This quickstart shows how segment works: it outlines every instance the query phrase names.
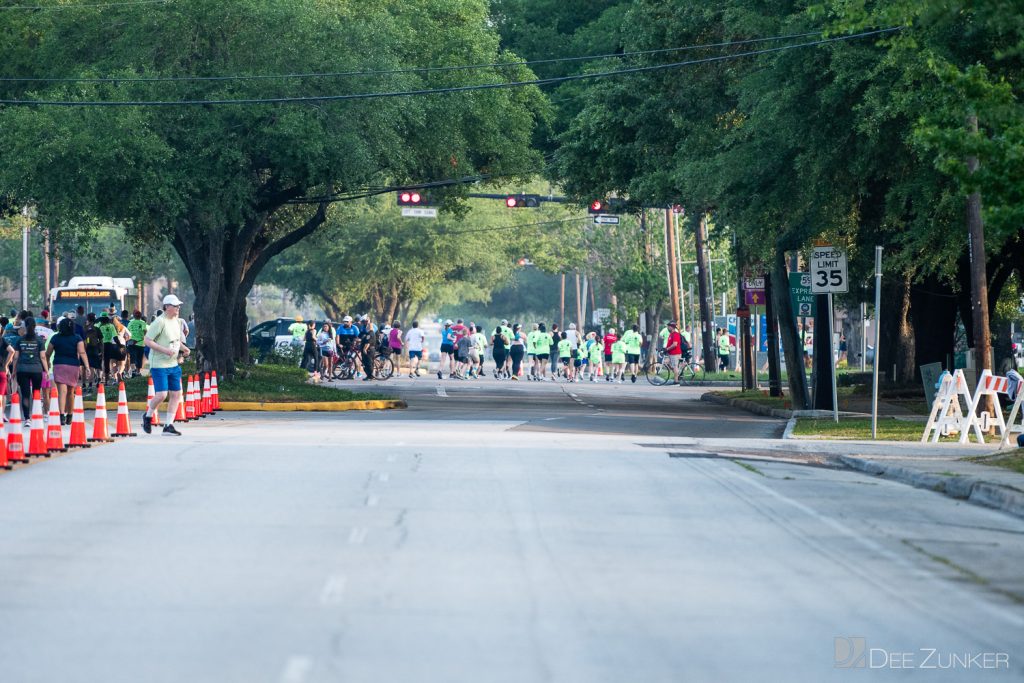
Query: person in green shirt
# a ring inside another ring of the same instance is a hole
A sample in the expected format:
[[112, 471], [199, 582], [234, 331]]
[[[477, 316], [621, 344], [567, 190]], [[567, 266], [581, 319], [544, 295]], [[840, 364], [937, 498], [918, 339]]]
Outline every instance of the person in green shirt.
[[537, 377], [538, 381], [547, 381], [548, 360], [550, 356], [550, 350], [552, 343], [552, 335], [547, 331], [544, 323], [538, 324], [538, 330], [534, 338], [534, 345], [536, 357]]
[[537, 371], [536, 348], [536, 339], [539, 329], [538, 323], [533, 323], [531, 331], [527, 335], [526, 350], [527, 348], [527, 356], [530, 362], [530, 368], [526, 379], [535, 381], [540, 378]]
[[473, 325], [472, 339], [476, 347], [478, 358], [478, 363], [474, 375], [476, 377], [484, 376], [484, 365], [485, 351], [488, 345], [486, 336], [482, 332], [482, 328], [478, 325]]
[[659, 345], [658, 347], [659, 351], [663, 352], [667, 343], [670, 332], [668, 325], [667, 324], [659, 331]]
[[626, 331], [623, 335], [621, 341], [625, 344], [626, 364], [626, 371], [631, 373], [631, 381], [635, 384], [639, 368], [639, 364], [643, 340], [642, 336], [639, 332], [639, 326], [634, 324], [631, 329]]
[[609, 381], [615, 382], [617, 378], [619, 383], [624, 383], [623, 377], [626, 360], [626, 346], [623, 339], [619, 339], [612, 344], [611, 351], [612, 358], [610, 367], [611, 372]]
[[130, 335], [128, 343], [128, 352], [135, 374], [141, 374], [143, 364], [144, 352], [144, 339], [148, 326], [142, 315], [141, 310], [134, 310], [132, 319], [128, 322], [126, 326]]
[[291, 346], [303, 346], [308, 325], [302, 321], [302, 316], [295, 316], [295, 322], [288, 327], [288, 331], [292, 336]]
[[571, 344], [567, 337], [567, 333], [563, 331], [560, 336], [560, 340], [557, 346], [558, 347], [559, 361], [564, 369], [566, 381], [573, 382], [573, 368], [571, 362]]
[[596, 382], [597, 374], [603, 360], [603, 354], [604, 348], [602, 342], [595, 332], [591, 332], [588, 336], [588, 345], [587, 349], [588, 357], [588, 373], [590, 382]]
[[716, 340], [719, 358], [719, 371], [722, 372], [728, 370], [730, 358], [731, 345], [729, 336], [723, 329], [718, 328], [718, 336]]

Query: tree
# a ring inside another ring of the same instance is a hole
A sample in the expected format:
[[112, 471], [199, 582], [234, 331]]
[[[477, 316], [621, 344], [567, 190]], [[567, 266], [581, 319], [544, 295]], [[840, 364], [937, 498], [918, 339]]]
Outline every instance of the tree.
[[[539, 158], [528, 148], [532, 129], [544, 106], [537, 89], [489, 90], [461, 94], [295, 104], [99, 107], [83, 105], [90, 101], [214, 100], [413, 90], [530, 78], [521, 66], [470, 71], [379, 73], [346, 77], [186, 81], [118, 81], [62, 83], [5, 83], [0, 91], [6, 99], [66, 100], [80, 105], [65, 107], [10, 107], [0, 111], [0, 126], [8, 146], [0, 173], [0, 195], [37, 203], [41, 218], [70, 238], [88, 234], [97, 220], [124, 225], [127, 237], [156, 244], [168, 240], [186, 264], [196, 296], [200, 356], [206, 366], [229, 372], [235, 360], [246, 357], [245, 297], [270, 259], [315, 233], [334, 212], [329, 199], [392, 183], [439, 180], [483, 172], [498, 174], [534, 170]], [[506, 62], [515, 56], [500, 51], [483, 0], [355, 3], [338, 0], [297, 0], [293, 2], [177, 0], [158, 7], [100, 6], [40, 14], [3, 13], [1, 59], [19, 74], [47, 77], [117, 76], [121, 78], [347, 72], [440, 64]]]

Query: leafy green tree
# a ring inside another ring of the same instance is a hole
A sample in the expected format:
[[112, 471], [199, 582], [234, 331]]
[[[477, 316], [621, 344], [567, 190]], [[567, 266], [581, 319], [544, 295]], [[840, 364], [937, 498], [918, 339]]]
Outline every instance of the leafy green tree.
[[[540, 160], [528, 147], [534, 123], [543, 111], [543, 98], [536, 89], [521, 88], [456, 94], [273, 105], [7, 107], [0, 112], [0, 127], [7, 148], [0, 169], [0, 196], [37, 204], [41, 220], [60, 229], [67, 240], [86, 239], [99, 221], [123, 225], [128, 239], [157, 244], [168, 241], [186, 264], [195, 292], [199, 351], [205, 365], [225, 371], [246, 354], [245, 297], [270, 259], [315, 233], [335, 211], [327, 198], [356, 194], [395, 183], [438, 180], [482, 172], [499, 174], [535, 170]], [[125, 80], [75, 83], [5, 82], [0, 89], [3, 99], [60, 100], [67, 102], [221, 100], [402, 91], [528, 79], [531, 73], [519, 66], [465, 71], [378, 73], [345, 77], [232, 80], [139, 81], [128, 78], [341, 72], [506, 61], [515, 56], [501, 51], [483, 0], [358, 3], [345, 0], [179, 0], [157, 6], [86, 6], [50, 13], [3, 12], [0, 18], [0, 59], [17, 75], [53, 78], [115, 76]]]

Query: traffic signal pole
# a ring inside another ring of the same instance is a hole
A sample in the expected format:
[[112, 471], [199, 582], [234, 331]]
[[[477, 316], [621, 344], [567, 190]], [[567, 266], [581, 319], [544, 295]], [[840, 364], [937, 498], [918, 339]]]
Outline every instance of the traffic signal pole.
[[696, 227], [696, 243], [698, 274], [698, 290], [701, 324], [702, 352], [706, 370], [712, 370], [717, 368], [717, 360], [714, 345], [714, 329], [708, 280], [708, 267], [706, 249], [707, 214], [702, 212]]
[[678, 270], [675, 230], [673, 224], [673, 214], [671, 209], [665, 209], [664, 214], [667, 254], [669, 275], [668, 280], [671, 305], [671, 317], [678, 322], [681, 318], [679, 292], [676, 274]]

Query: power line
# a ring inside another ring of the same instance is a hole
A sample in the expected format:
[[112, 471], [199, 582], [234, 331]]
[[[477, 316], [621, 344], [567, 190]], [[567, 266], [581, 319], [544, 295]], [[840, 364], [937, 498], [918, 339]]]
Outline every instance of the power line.
[[140, 5], [167, 4], [172, 0], [132, 0], [131, 1], [88, 4], [69, 4], [59, 5], [55, 4], [34, 6], [14, 5], [0, 6], [0, 10], [34, 10], [59, 11], [69, 9], [94, 8], [101, 8]]
[[881, 29], [803, 43], [686, 61], [609, 71], [550, 78], [432, 89], [335, 95], [209, 100], [151, 101], [56, 101], [34, 100], [0, 100], [0, 104], [15, 106], [110, 107], [137, 106], [152, 106], [157, 107], [307, 103], [390, 98], [504, 89], [528, 86], [542, 86], [566, 82], [594, 79], [621, 75], [652, 72], [694, 65], [717, 62], [839, 42], [900, 31], [903, 27]]
[[519, 224], [507, 226], [495, 226], [484, 228], [474, 228], [462, 230], [434, 230], [435, 234], [441, 234], [445, 235], [454, 234], [465, 234], [483, 232], [488, 232], [536, 227], [571, 222], [586, 221], [586, 216], [577, 217], [564, 219], [556, 219], [531, 223]]
[[165, 77], [13, 77], [0, 77], [0, 82], [90, 83], [123, 83], [239, 81], [324, 78], [447, 72], [517, 66], [526, 66], [661, 54], [671, 52], [680, 52], [800, 38], [822, 34], [821, 30], [809, 32], [759, 38], [638, 51], [511, 62], [502, 62], [436, 67], [415, 67], [398, 69], [264, 75], [181, 76]]

